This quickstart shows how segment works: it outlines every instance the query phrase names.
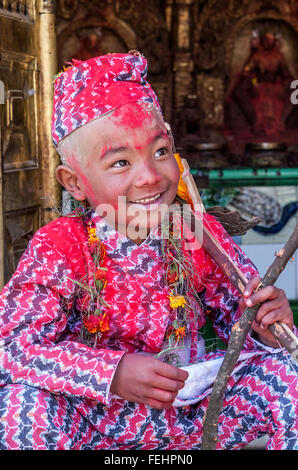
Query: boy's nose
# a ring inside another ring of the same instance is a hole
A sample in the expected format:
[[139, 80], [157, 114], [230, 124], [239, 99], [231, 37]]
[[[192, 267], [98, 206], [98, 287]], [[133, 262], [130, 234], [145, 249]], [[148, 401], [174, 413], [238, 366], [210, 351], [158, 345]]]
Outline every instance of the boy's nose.
[[157, 169], [155, 164], [153, 163], [143, 163], [145, 164], [139, 166], [138, 169], [135, 181], [135, 185], [136, 187], [140, 187], [149, 185], [153, 185], [161, 181], [161, 176]]

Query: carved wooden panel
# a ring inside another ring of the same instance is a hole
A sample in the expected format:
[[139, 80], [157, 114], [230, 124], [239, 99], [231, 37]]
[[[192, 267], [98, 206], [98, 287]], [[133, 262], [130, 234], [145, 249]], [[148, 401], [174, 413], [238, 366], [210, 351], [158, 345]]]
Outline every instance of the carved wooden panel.
[[5, 88], [6, 102], [4, 111], [1, 116], [3, 133], [4, 172], [13, 171], [17, 169], [33, 168], [38, 166], [38, 146], [37, 117], [36, 112], [38, 87], [37, 80], [36, 59], [32, 56], [28, 56], [11, 52], [2, 51], [1, 55], [0, 70], [0, 78], [5, 84]]
[[2, 13], [7, 17], [11, 16], [14, 19], [24, 21], [33, 21], [35, 16], [35, 0], [0, 0], [0, 14]]
[[66, 0], [57, 0], [56, 26], [58, 49], [58, 61], [60, 70], [65, 63], [73, 58], [84, 60], [96, 56], [111, 52], [127, 52], [132, 49], [136, 49], [143, 53], [148, 60], [149, 66], [150, 82], [157, 94], [167, 117], [170, 115], [172, 97], [171, 84], [171, 52], [169, 46], [169, 33], [171, 9], [171, 1], [167, 0], [167, 9], [160, 0], [151, 0], [144, 4], [144, 0], [77, 0], [70, 2]]
[[[250, 160], [250, 144], [254, 142], [286, 142], [288, 151], [284, 156], [282, 165], [291, 166], [291, 152], [296, 152], [298, 141], [298, 111], [290, 99], [290, 82], [297, 78], [298, 24], [298, 2], [291, 0], [280, 1], [276, 0], [178, 0], [172, 3], [171, 46], [173, 61], [173, 114], [180, 121], [181, 110], [186, 111], [184, 104], [189, 94], [197, 95], [200, 108], [200, 130], [197, 136], [198, 141], [205, 142], [207, 129], [210, 136], [209, 144], [224, 144], [226, 148], [227, 164], [246, 167]], [[247, 70], [244, 70], [250, 57], [250, 64], [258, 64], [251, 70], [250, 77], [246, 79]], [[261, 38], [257, 46], [253, 40], [256, 34]], [[270, 165], [276, 166], [276, 160], [272, 157]], [[243, 79], [240, 88], [239, 77]], [[267, 41], [263, 38], [268, 35]]]
[[25, 249], [29, 240], [40, 226], [41, 222], [40, 185], [41, 181], [38, 119], [39, 97], [39, 82], [37, 37], [37, 26], [35, 22], [35, 1], [0, 1], [0, 81], [1, 85], [0, 108], [0, 139], [2, 178], [2, 189], [1, 206], [3, 210], [3, 216], [0, 222], [0, 242], [3, 238], [1, 268], [2, 281], [7, 282], [14, 271], [21, 255]]
[[223, 106], [224, 92], [222, 80], [219, 78], [209, 77], [205, 74], [200, 74], [197, 78], [197, 92], [199, 97], [199, 101], [203, 111], [204, 115], [204, 124], [208, 126], [213, 126], [216, 128], [221, 128], [223, 125]]

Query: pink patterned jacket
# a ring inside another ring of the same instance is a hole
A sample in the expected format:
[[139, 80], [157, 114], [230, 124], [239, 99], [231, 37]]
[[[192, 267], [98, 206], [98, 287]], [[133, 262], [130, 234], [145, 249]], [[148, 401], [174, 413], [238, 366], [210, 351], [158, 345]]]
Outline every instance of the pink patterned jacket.
[[[108, 407], [112, 404], [113, 398], [110, 392], [110, 385], [119, 362], [125, 352], [145, 351], [155, 353], [161, 350], [169, 318], [169, 301], [160, 249], [160, 239], [150, 237], [139, 246], [118, 233], [113, 237], [104, 237], [103, 242], [106, 248], [107, 286], [104, 291], [104, 299], [109, 303], [110, 331], [104, 335], [95, 348], [82, 344], [79, 334], [81, 325], [81, 300], [76, 294], [76, 285], [72, 280], [79, 281], [86, 277], [91, 286], [94, 265], [87, 241], [86, 228], [81, 217], [61, 217], [38, 230], [24, 253], [14, 274], [0, 294], [0, 338], [1, 366], [0, 385], [7, 383], [20, 383], [46, 390], [52, 393], [91, 399]], [[216, 334], [227, 343], [231, 327], [240, 316], [238, 306], [239, 294], [203, 248], [193, 252], [193, 261], [199, 273], [199, 278], [195, 280], [201, 303], [193, 299], [193, 307], [196, 311], [191, 328], [192, 345], [191, 360], [195, 361], [197, 352], [198, 332], [205, 325], [206, 313], [212, 317]], [[258, 273], [256, 269], [219, 223], [211, 215], [206, 215], [219, 241], [248, 278]], [[259, 348], [252, 338], [248, 337], [245, 345], [246, 349], [253, 350]], [[93, 214], [92, 218], [99, 230], [104, 230], [104, 222]]]

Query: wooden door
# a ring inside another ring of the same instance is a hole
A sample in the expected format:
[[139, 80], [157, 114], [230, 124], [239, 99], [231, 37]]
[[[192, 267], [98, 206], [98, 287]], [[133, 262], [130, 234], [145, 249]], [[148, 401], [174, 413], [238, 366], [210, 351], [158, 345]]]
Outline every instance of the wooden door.
[[[52, 51], [52, 61], [43, 55], [49, 29], [44, 27], [48, 15], [54, 18], [53, 9], [54, 2], [28, 0], [0, 2], [0, 93], [0, 104], [0, 140], [1, 154], [0, 195], [2, 202], [0, 213], [0, 284], [8, 281], [15, 269], [20, 257], [36, 230], [55, 216], [51, 208], [56, 206], [59, 197], [54, 177], [54, 169], [57, 157], [50, 140], [50, 111], [52, 96], [52, 84], [50, 79], [55, 71], [55, 47]], [[52, 45], [47, 43], [46, 48]]]

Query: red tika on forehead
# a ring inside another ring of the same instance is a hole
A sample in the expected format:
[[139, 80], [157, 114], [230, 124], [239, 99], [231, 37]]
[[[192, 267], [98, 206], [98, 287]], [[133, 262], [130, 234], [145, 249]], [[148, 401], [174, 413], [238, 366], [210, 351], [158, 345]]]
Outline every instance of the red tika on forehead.
[[125, 104], [138, 101], [153, 104], [161, 111], [156, 95], [146, 80], [147, 72], [147, 59], [135, 51], [134, 53], [122, 54], [115, 53], [93, 58], [86, 61], [73, 60], [73, 65], [57, 76], [55, 81], [54, 104], [52, 123], [52, 136], [55, 147], [65, 137], [76, 129], [92, 120]]

